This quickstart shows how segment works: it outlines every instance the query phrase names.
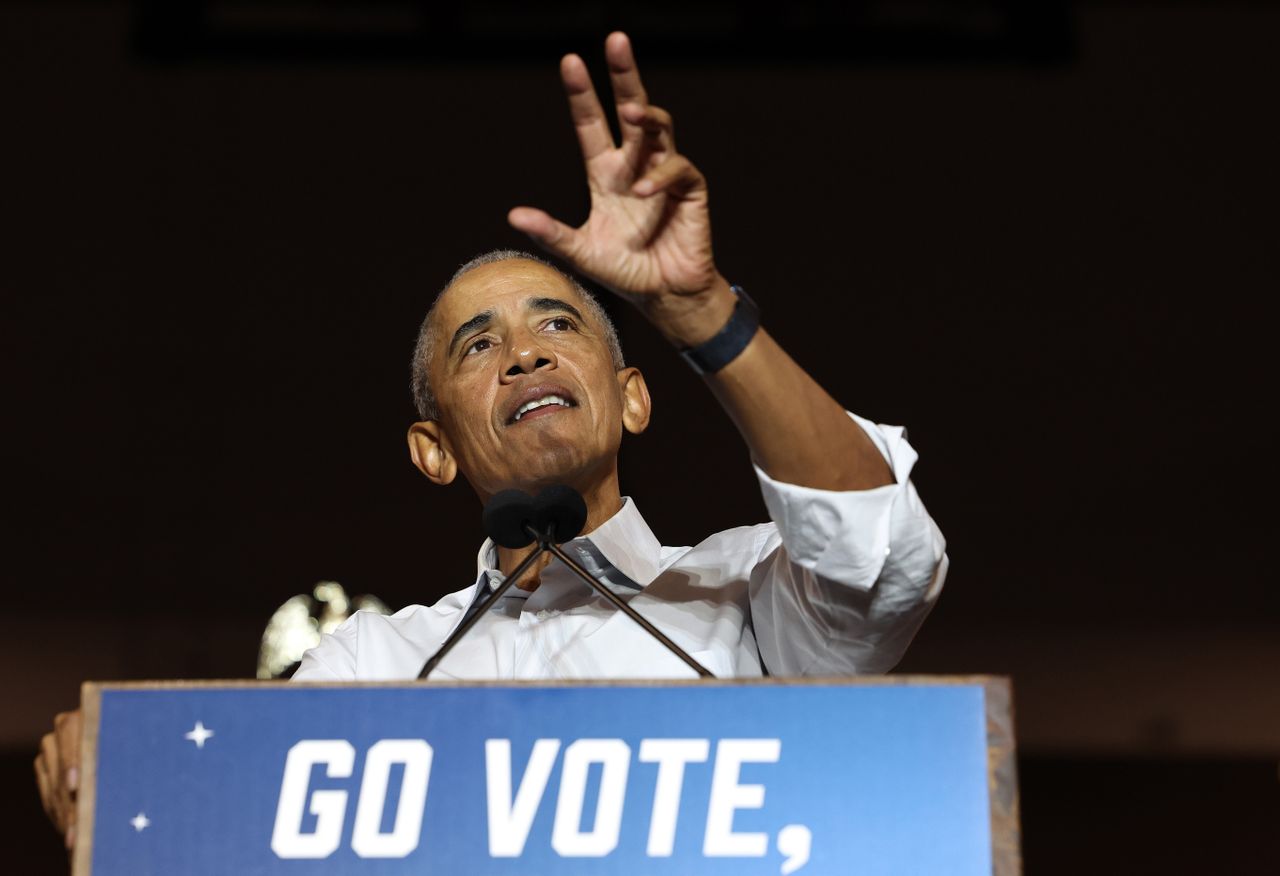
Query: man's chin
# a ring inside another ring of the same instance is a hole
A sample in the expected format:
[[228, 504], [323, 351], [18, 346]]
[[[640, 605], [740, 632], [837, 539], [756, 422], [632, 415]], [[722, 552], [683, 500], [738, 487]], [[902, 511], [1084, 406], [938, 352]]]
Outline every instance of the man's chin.
[[544, 446], [533, 452], [523, 453], [513, 458], [511, 467], [513, 483], [510, 487], [533, 493], [552, 485], [567, 485], [583, 490], [592, 477], [592, 473], [600, 469], [602, 461], [590, 458], [581, 448], [570, 445]]

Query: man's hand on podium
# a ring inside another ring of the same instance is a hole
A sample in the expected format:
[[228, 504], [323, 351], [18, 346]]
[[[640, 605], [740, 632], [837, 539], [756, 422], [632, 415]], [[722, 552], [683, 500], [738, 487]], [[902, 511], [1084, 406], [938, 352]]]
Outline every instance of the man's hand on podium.
[[37, 782], [46, 814], [64, 837], [67, 851], [73, 851], [76, 839], [76, 798], [79, 782], [79, 764], [82, 723], [80, 710], [57, 714], [55, 718], [54, 730], [43, 737], [40, 750], [34, 764]]

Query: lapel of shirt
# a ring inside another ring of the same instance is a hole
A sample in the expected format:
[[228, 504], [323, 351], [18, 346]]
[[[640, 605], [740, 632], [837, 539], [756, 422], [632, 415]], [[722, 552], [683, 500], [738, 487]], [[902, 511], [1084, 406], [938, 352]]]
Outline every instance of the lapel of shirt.
[[632, 499], [626, 496], [620, 510], [603, 524], [584, 538], [575, 539], [571, 546], [581, 541], [587, 541], [602, 555], [605, 560], [641, 589], [645, 587], [657, 577], [660, 571], [661, 544], [652, 532]]

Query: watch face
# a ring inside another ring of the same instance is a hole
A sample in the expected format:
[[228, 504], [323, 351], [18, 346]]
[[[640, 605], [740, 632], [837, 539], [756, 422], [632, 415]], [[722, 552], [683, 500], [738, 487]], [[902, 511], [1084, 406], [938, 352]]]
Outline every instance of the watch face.
[[740, 300], [744, 301], [758, 311], [758, 305], [747, 292], [744, 287], [737, 285], [732, 285], [731, 290], [738, 296]]

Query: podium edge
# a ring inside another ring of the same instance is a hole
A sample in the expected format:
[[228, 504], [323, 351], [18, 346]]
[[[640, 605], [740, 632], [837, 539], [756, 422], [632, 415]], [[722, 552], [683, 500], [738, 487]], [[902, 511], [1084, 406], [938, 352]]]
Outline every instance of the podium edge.
[[81, 700], [82, 732], [80, 754], [80, 781], [76, 799], [77, 819], [77, 838], [72, 857], [72, 876], [90, 876], [92, 858], [95, 818], [97, 755], [97, 747], [100, 723], [101, 685], [94, 682], [84, 682], [81, 686]]

